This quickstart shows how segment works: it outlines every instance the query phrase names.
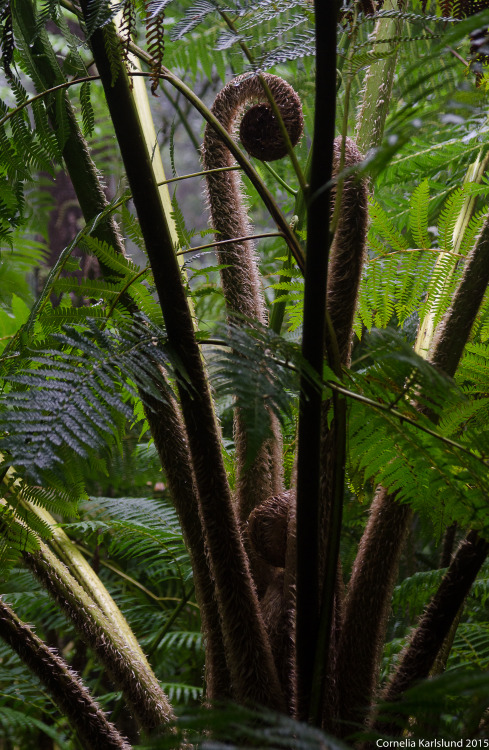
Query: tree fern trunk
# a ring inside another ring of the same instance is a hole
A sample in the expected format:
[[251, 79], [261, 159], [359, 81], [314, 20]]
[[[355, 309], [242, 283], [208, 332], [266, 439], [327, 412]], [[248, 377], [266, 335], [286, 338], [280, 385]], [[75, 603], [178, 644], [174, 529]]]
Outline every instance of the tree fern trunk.
[[[376, 41], [384, 39], [389, 40], [382, 44], [375, 44], [376, 53], [386, 52], [386, 57], [371, 63], [365, 77], [360, 108], [357, 119], [356, 143], [360, 151], [366, 153], [372, 148], [379, 146], [382, 140], [386, 119], [389, 108], [393, 82], [397, 60], [398, 37], [402, 34], [403, 19], [384, 17], [377, 21], [374, 32], [374, 37]], [[397, 10], [399, 3], [395, 0], [384, 0], [383, 11]]]

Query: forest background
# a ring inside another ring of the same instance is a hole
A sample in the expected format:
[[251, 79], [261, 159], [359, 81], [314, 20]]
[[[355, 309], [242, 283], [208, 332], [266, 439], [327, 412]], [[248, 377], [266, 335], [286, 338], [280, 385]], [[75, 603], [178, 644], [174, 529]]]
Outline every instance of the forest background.
[[[488, 490], [489, 227], [487, 210], [489, 9], [484, 1], [360, 0], [327, 5], [303, 0], [139, 2], [1, 0], [0, 219], [1, 534], [0, 667], [0, 744], [1, 750], [176, 747], [183, 742], [215, 747], [332, 747], [389, 738], [460, 739], [477, 748], [489, 741]], [[240, 139], [227, 132], [248, 102]], [[215, 240], [205, 214], [210, 203]]]

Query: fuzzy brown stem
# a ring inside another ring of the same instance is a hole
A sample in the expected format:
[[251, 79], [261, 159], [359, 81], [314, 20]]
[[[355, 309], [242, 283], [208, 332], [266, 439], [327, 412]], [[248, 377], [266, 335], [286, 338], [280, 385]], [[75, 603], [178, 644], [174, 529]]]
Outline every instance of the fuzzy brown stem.
[[[352, 330], [362, 272], [366, 257], [366, 241], [368, 222], [368, 188], [366, 179], [353, 174], [346, 177], [342, 183], [340, 216], [331, 249], [328, 272], [327, 299], [327, 308], [336, 337], [341, 364], [349, 367], [352, 345]], [[364, 157], [350, 137], [345, 139], [343, 159], [342, 154], [343, 143], [341, 138], [337, 138], [334, 143], [334, 175], [338, 176], [341, 163], [344, 170], [360, 164]]]
[[108, 720], [105, 714], [91, 696], [81, 681], [62, 659], [39, 638], [33, 632], [29, 626], [21, 621], [7, 604], [0, 597], [0, 635], [39, 679], [50, 694], [58, 708], [69, 720], [86, 750], [131, 750], [131, 746]]
[[215, 585], [210, 572], [205, 546], [198, 504], [198, 496], [192, 469], [192, 464], [184, 429], [178, 410], [177, 404], [165, 394], [164, 399], [153, 404], [145, 411], [154, 441], [162, 464], [174, 504], [179, 517], [185, 541], [191, 557], [196, 597], [201, 615], [205, 647], [206, 696], [210, 700], [222, 700], [230, 697], [231, 681], [226, 660], [221, 626], [215, 592]]
[[[362, 271], [366, 256], [366, 240], [368, 221], [368, 192], [366, 180], [351, 175], [342, 183], [340, 217], [331, 248], [328, 272], [327, 297], [327, 309], [335, 334], [340, 364], [348, 368], [350, 362], [352, 343], [352, 329]], [[321, 475], [321, 525], [322, 541], [320, 557], [320, 569], [324, 571], [324, 558], [325, 544], [331, 509], [332, 486], [334, 454], [336, 444], [334, 424], [328, 425], [331, 402], [325, 402], [322, 408]], [[346, 137], [344, 144], [343, 167], [350, 168], [361, 163], [363, 157], [352, 140]], [[341, 162], [342, 138], [337, 138], [334, 143], [333, 174], [337, 177]]]
[[266, 582], [260, 603], [278, 673], [287, 701], [287, 710], [290, 715], [294, 715], [296, 706], [295, 687], [295, 646], [294, 642], [295, 624], [295, 550], [296, 529], [295, 492], [290, 490], [268, 499], [254, 509], [249, 518], [247, 526], [247, 533], [254, 556], [260, 561], [262, 578]]
[[[284, 155], [282, 139], [259, 77], [244, 75], [233, 80], [218, 94], [211, 111], [229, 134], [233, 134], [238, 119], [247, 104], [255, 103], [242, 120], [240, 134], [245, 147], [260, 159], [273, 160]], [[250, 464], [248, 453], [247, 428], [238, 409], [235, 420], [235, 435], [237, 462], [237, 500], [241, 522], [245, 522], [253, 508], [272, 495], [280, 493], [283, 487], [280, 425], [275, 416], [270, 414], [271, 436], [260, 448]], [[267, 317], [256, 255], [252, 241], [242, 241], [216, 247], [219, 263], [224, 266], [221, 270], [222, 284], [229, 316], [256, 320], [262, 324], [266, 323]], [[251, 231], [244, 205], [241, 180], [237, 172], [222, 172], [207, 175], [207, 182], [212, 221], [218, 241], [251, 235]], [[274, 98], [288, 131], [296, 143], [302, 132], [302, 113], [299, 99], [291, 87], [279, 77], [265, 74], [264, 78]], [[211, 126], [207, 125], [204, 136], [203, 161], [205, 170], [221, 169], [234, 165], [234, 160], [227, 146]]]
[[390, 608], [390, 600], [396, 580], [401, 551], [408, 532], [412, 513], [410, 506], [396, 504], [395, 498], [383, 488], [379, 488], [372, 504], [368, 521], [355, 560], [347, 593], [337, 660], [338, 697], [340, 725], [337, 730], [344, 735], [350, 733], [355, 725], [363, 721], [376, 685], [379, 660], [382, 652], [385, 628]]
[[439, 567], [444, 568], [449, 566], [451, 561], [454, 548], [455, 540], [457, 529], [457, 523], [453, 523], [447, 528], [443, 537], [443, 541]]

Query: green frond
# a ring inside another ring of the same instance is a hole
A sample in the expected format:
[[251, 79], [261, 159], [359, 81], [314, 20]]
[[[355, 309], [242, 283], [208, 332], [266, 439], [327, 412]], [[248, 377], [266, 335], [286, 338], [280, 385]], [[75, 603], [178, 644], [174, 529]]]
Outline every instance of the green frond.
[[164, 576], [184, 584], [191, 578], [191, 570], [189, 558], [182, 537], [175, 511], [167, 500], [144, 498], [94, 498], [85, 508], [86, 517], [83, 521], [66, 525], [65, 528], [72, 534], [81, 534], [86, 538], [88, 534], [95, 534], [99, 543], [106, 542], [110, 558], [121, 562], [127, 560], [135, 562], [143, 560], [148, 571], [154, 566], [159, 568], [159, 577]]
[[166, 634], [162, 639], [160, 643], [160, 647], [165, 648], [183, 648], [189, 651], [194, 650], [201, 650], [203, 647], [203, 640], [201, 632], [188, 632], [174, 631]]
[[434, 326], [438, 325], [444, 313], [448, 307], [460, 280], [463, 270], [459, 263], [459, 259], [456, 254], [449, 252], [440, 254], [430, 276], [425, 300], [419, 306], [419, 315], [422, 320], [426, 315], [431, 314], [434, 320]]
[[121, 207], [122, 226], [125, 236], [131, 240], [138, 248], [144, 251], [144, 242], [140, 226], [139, 221], [128, 209], [126, 203], [123, 203]]
[[369, 202], [369, 214], [371, 221], [370, 231], [374, 236], [378, 236], [386, 249], [391, 249], [398, 252], [401, 252], [409, 247], [406, 237], [398, 231], [390, 217], [375, 199], [371, 198]]
[[[160, 326], [164, 325], [163, 317], [160, 305], [155, 299], [151, 289], [149, 289], [141, 282], [140, 278], [134, 282], [131, 282], [127, 289], [128, 294], [135, 304], [140, 313], [155, 325]], [[148, 271], [142, 278], [150, 274], [149, 268]]]
[[449, 197], [445, 203], [441, 212], [438, 223], [439, 241], [440, 248], [447, 252], [453, 251], [456, 237], [454, 235], [455, 227], [460, 215], [462, 209], [467, 198], [479, 195], [487, 195], [489, 191], [488, 185], [481, 185], [474, 183], [466, 183], [454, 191]]
[[[95, 300], [108, 299], [112, 299], [119, 293], [120, 285], [112, 284], [102, 279], [79, 279], [71, 277], [64, 277], [57, 280], [53, 286], [53, 292], [58, 295], [73, 293], [77, 296]], [[59, 308], [54, 308], [53, 312], [57, 310]]]
[[[217, 0], [196, 0], [190, 8], [185, 13], [182, 19], [173, 27], [171, 35], [173, 39], [178, 40], [193, 31], [208, 16], [216, 11], [220, 7]], [[158, 13], [161, 13], [163, 9], [163, 3], [158, 3]], [[154, 11], [151, 12], [154, 16]]]
[[83, 126], [83, 131], [86, 138], [89, 138], [93, 133], [95, 122], [95, 115], [91, 100], [91, 90], [90, 81], [87, 81], [81, 84], [79, 93], [80, 101], [81, 114]]
[[[6, 504], [0, 504], [0, 575], [3, 580], [10, 570], [16, 563], [23, 552], [35, 552], [39, 547], [38, 535], [25, 523], [25, 520], [19, 512], [10, 505]], [[30, 516], [29, 521], [34, 519]]]
[[46, 307], [45, 311], [39, 316], [39, 323], [43, 330], [46, 334], [58, 332], [62, 325], [84, 324], [93, 319], [105, 318], [106, 310], [101, 306], [93, 305], [89, 307], [80, 307], [78, 308], [62, 305], [56, 308]]
[[50, 738], [56, 743], [61, 750], [68, 750], [69, 746], [64, 739], [64, 733], [56, 730], [53, 726], [43, 721], [32, 715], [32, 710], [28, 706], [23, 712], [20, 705], [15, 709], [5, 706], [0, 706], [0, 731], [5, 738], [11, 737], [15, 742], [16, 733], [20, 732], [22, 737], [26, 737], [30, 734], [39, 736], [39, 729], [42, 734]]
[[[438, 373], [429, 363], [415, 355], [409, 345], [388, 331], [378, 331], [372, 340], [373, 347], [368, 350], [375, 364], [361, 373], [350, 373], [355, 386], [354, 390], [370, 400], [370, 405], [351, 399], [349, 415], [349, 474], [353, 486], [382, 485], [391, 492], [396, 492], [398, 501], [410, 503], [417, 511], [430, 518], [438, 531], [455, 521], [463, 528], [478, 528], [487, 534], [487, 523], [484, 517], [484, 496], [488, 488], [488, 480], [485, 462], [481, 460], [479, 450], [484, 456], [488, 451], [488, 438], [478, 430], [473, 433], [466, 427], [461, 445], [444, 442], [445, 435], [440, 428], [433, 432], [433, 423], [415, 408], [415, 402], [433, 414], [442, 415], [445, 408], [464, 401], [464, 396], [452, 388], [449, 381]], [[403, 415], [411, 421], [404, 424]], [[391, 347], [385, 348], [390, 339]]]
[[114, 271], [117, 276], [122, 277], [136, 273], [140, 270], [130, 259], [123, 256], [107, 244], [93, 237], [85, 235], [79, 244], [83, 249], [95, 255], [102, 264]]
[[175, 249], [190, 248], [192, 239], [196, 233], [196, 229], [187, 229], [185, 219], [179, 205], [175, 193], [171, 201], [172, 207], [171, 217], [174, 223], [178, 239], [178, 247]]
[[62, 160], [61, 152], [56, 135], [49, 122], [45, 104], [42, 100], [37, 100], [32, 103], [32, 111], [34, 116], [37, 133], [49, 157], [53, 162], [58, 163]]
[[314, 381], [315, 377], [303, 359], [298, 345], [284, 339], [254, 322], [252, 327], [230, 325], [218, 329], [217, 334], [222, 343], [220, 347], [213, 348], [209, 357], [209, 368], [212, 384], [218, 397], [224, 400], [229, 409], [238, 408], [247, 429], [247, 445], [249, 461], [253, 460], [257, 450], [270, 433], [270, 413], [274, 413], [281, 423], [292, 416], [292, 409], [298, 390], [300, 372], [304, 372]]
[[483, 671], [487, 671], [489, 664], [489, 627], [486, 623], [476, 622], [466, 622], [459, 625], [454, 640], [447, 665], [447, 669], [450, 670], [462, 666], [471, 666]]
[[189, 729], [200, 745], [207, 742], [208, 731], [212, 732], [212, 745], [215, 750], [237, 750], [250, 744], [265, 748], [281, 750], [293, 750], [299, 747], [303, 750], [316, 750], [325, 746], [333, 750], [345, 750], [345, 744], [333, 736], [310, 724], [300, 722], [283, 714], [276, 713], [266, 709], [245, 707], [234, 704], [228, 704], [214, 707], [187, 708], [177, 721], [176, 736], [181, 743]]
[[450, 170], [452, 174], [456, 173], [462, 165], [468, 163], [469, 159], [473, 159], [480, 153], [481, 149], [485, 151], [487, 147], [486, 143], [481, 143], [478, 131], [474, 128], [467, 138], [454, 137], [447, 139], [447, 137], [424, 140], [418, 135], [414, 135], [409, 141], [400, 154], [393, 159], [382, 181], [387, 185], [400, 185], [406, 180], [411, 180], [413, 174], [422, 174], [429, 179], [439, 175], [440, 171]]
[[108, 3], [104, 0], [90, 0], [87, 10], [86, 19], [86, 27], [88, 38], [98, 29], [107, 25], [117, 14], [120, 10], [122, 3], [118, 2]]
[[289, 41], [282, 45], [277, 47], [267, 54], [263, 55], [259, 61], [260, 66], [264, 69], [268, 69], [277, 65], [286, 63], [289, 61], [300, 59], [310, 56], [314, 56], [315, 52], [315, 31], [312, 29], [295, 36]]
[[396, 47], [391, 47], [386, 45], [386, 50], [377, 52], [371, 49], [367, 50], [360, 49], [360, 51], [354, 54], [345, 66], [344, 71], [345, 75], [353, 76], [357, 75], [360, 71], [369, 67], [372, 63], [386, 59], [393, 56], [396, 52]]
[[423, 613], [422, 612], [437, 589], [445, 572], [445, 569], [434, 569], [436, 570], [422, 571], [417, 572], [405, 579], [394, 589], [392, 601], [392, 610], [396, 613], [400, 611], [406, 614], [412, 622]]
[[428, 234], [428, 219], [429, 197], [429, 183], [426, 178], [419, 185], [413, 193], [410, 200], [411, 209], [409, 225], [416, 247], [421, 248], [431, 248], [431, 243]]
[[123, 49], [122, 48], [121, 40], [114, 26], [110, 23], [106, 23], [103, 28], [105, 47], [106, 53], [109, 61], [112, 79], [112, 86], [116, 82], [121, 70], [121, 65]]
[[471, 220], [466, 228], [462, 239], [460, 243], [460, 254], [465, 257], [466, 257], [475, 245], [477, 239], [487, 218], [487, 208], [484, 208], [472, 216]]
[[[447, 742], [459, 734], [463, 727], [473, 727], [474, 716], [479, 716], [484, 712], [483, 697], [489, 686], [487, 673], [468, 668], [462, 669], [447, 670], [447, 672], [431, 679], [424, 680], [405, 692], [402, 700], [391, 704], [381, 703], [379, 708], [378, 723], [379, 738], [383, 738], [382, 727], [385, 721], [387, 728], [393, 725], [409, 732], [414, 741], [419, 737], [425, 740], [445, 738]], [[417, 718], [417, 726], [413, 729], [411, 717], [415, 714]], [[473, 729], [475, 735], [477, 725]]]
[[192, 703], [195, 704], [200, 701], [203, 695], [203, 689], [200, 687], [177, 683], [173, 683], [163, 682], [162, 685], [163, 689], [168, 696], [170, 701], [174, 704], [179, 705], [187, 705]]
[[131, 419], [133, 411], [132, 404], [138, 388], [140, 394], [159, 400], [167, 387], [158, 365], [171, 370], [171, 364], [161, 343], [162, 331], [147, 323], [135, 323], [117, 331], [98, 329], [95, 321], [88, 320], [82, 329], [66, 328], [66, 332], [52, 335], [51, 340], [56, 348], [38, 350], [31, 356], [29, 367], [23, 361], [16, 370], [9, 372], [10, 389], [3, 396], [1, 407], [4, 429], [9, 432], [2, 440], [2, 449], [8, 451], [13, 465], [25, 467], [36, 478], [41, 471], [61, 469], [62, 451], [65, 446], [80, 457], [85, 458], [101, 449], [110, 434], [116, 435], [120, 419]]

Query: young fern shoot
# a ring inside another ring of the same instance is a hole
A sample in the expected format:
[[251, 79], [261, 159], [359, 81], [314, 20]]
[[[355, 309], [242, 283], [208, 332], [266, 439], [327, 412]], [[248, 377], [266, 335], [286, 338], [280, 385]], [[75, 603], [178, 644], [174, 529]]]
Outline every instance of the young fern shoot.
[[[211, 111], [229, 133], [233, 134], [238, 117], [249, 103], [255, 104], [244, 113], [240, 127], [240, 138], [248, 152], [259, 159], [269, 161], [281, 158], [287, 154], [287, 148], [276, 117], [268, 101], [260, 76], [242, 75], [227, 84], [217, 96]], [[235, 434], [238, 469], [237, 502], [241, 522], [245, 522], [253, 508], [267, 498], [282, 491], [282, 462], [280, 429], [277, 418], [270, 414], [271, 436], [260, 448], [254, 460], [249, 466], [246, 427], [238, 410], [236, 415]], [[253, 242], [245, 240], [217, 247], [218, 261], [222, 265], [221, 276], [229, 319], [253, 319], [266, 325], [267, 315]], [[242, 194], [240, 179], [236, 171], [208, 173], [207, 182], [212, 221], [217, 240], [229, 240], [251, 234]], [[269, 87], [293, 145], [298, 142], [302, 134], [303, 122], [300, 99], [290, 85], [277, 76], [267, 74], [262, 77]], [[230, 152], [213, 128], [208, 125], [205, 131], [203, 150], [204, 169], [211, 170], [232, 166], [234, 162]]]

